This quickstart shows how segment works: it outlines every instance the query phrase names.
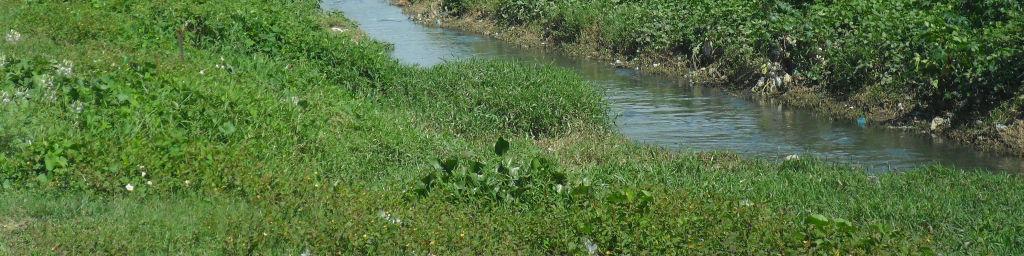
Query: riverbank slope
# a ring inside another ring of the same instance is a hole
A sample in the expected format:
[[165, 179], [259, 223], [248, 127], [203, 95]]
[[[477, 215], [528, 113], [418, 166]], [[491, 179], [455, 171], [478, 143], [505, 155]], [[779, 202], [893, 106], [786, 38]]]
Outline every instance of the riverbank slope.
[[864, 117], [870, 124], [909, 128], [951, 138], [987, 150], [1024, 156], [1024, 49], [1024, 4], [1003, 1], [941, 1], [933, 4], [908, 1], [801, 2], [797, 1], [658, 1], [636, 2], [608, 1], [564, 2], [540, 0], [512, 1], [417, 0], [393, 2], [403, 7], [412, 18], [428, 25], [449, 27], [484, 34], [529, 47], [553, 47], [566, 52], [648, 72], [690, 77], [699, 83], [728, 87], [759, 98], [777, 99], [791, 105], [815, 109], [824, 114], [851, 120]]
[[804, 253], [901, 254], [934, 252], [1020, 255], [1024, 197], [1024, 180], [1016, 175], [961, 171], [932, 165], [901, 173], [876, 174], [813, 159], [745, 159], [730, 153], [686, 153], [636, 145], [610, 130], [602, 96], [574, 73], [554, 67], [502, 60], [468, 60], [422, 69], [402, 65], [388, 57], [389, 47], [369, 40], [342, 16], [320, 12], [317, 1], [0, 2], [0, 29], [5, 35], [0, 51], [0, 254], [602, 254], [789, 254]]

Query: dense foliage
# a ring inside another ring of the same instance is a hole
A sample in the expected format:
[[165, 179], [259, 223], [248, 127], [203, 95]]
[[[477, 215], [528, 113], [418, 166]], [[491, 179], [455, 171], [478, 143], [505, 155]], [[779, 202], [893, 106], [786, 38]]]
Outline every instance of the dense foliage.
[[0, 254], [546, 254], [780, 254], [819, 253], [878, 254], [943, 252], [1018, 255], [1022, 247], [1024, 180], [1017, 176], [926, 167], [905, 173], [871, 175], [852, 168], [808, 159], [783, 161], [746, 160], [727, 153], [680, 153], [636, 145], [605, 129], [608, 121], [600, 95], [571, 72], [546, 66], [502, 60], [477, 60], [449, 63], [427, 69], [402, 66], [388, 57], [388, 46], [367, 40], [342, 16], [321, 12], [315, 1], [0, 1], [0, 97]]
[[581, 37], [592, 41], [588, 43], [628, 57], [646, 54], [679, 56], [691, 59], [696, 68], [714, 63], [723, 65], [732, 83], [741, 86], [753, 86], [765, 64], [778, 63], [789, 74], [833, 98], [862, 105], [895, 110], [904, 116], [930, 117], [952, 113], [960, 123], [981, 121], [1006, 124], [1024, 117], [1024, 14], [1024, 3], [1012, 0], [954, 0], [932, 1], [908, 0], [805, 1], [801, 0], [722, 1], [702, 0], [662, 0], [640, 1], [614, 0], [585, 1], [567, 0], [488, 0], [484, 1], [444, 0], [446, 4], [457, 2], [464, 9], [463, 14], [477, 13], [500, 24], [534, 28], [550, 40], [561, 43], [576, 43]]

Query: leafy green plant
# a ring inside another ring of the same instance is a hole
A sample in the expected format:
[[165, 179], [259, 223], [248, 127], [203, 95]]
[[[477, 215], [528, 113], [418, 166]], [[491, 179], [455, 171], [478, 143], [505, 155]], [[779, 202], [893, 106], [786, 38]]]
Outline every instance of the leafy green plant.
[[858, 248], [862, 248], [869, 252], [879, 245], [885, 237], [887, 232], [881, 225], [872, 225], [867, 228], [860, 228], [850, 221], [845, 219], [836, 217], [832, 218], [819, 214], [811, 214], [804, 220], [804, 224], [808, 227], [805, 231], [806, 238], [812, 248], [823, 251], [829, 251], [849, 246], [853, 246]]
[[542, 196], [562, 192], [560, 188], [568, 185], [566, 176], [552, 162], [541, 157], [532, 157], [529, 162], [518, 162], [513, 158], [505, 157], [512, 144], [503, 138], [499, 138], [494, 144], [493, 149], [494, 157], [487, 161], [482, 162], [465, 160], [461, 161], [457, 158], [441, 159], [432, 162], [433, 171], [420, 179], [416, 188], [411, 191], [420, 196], [426, 196], [432, 193], [439, 193], [452, 201], [480, 201], [498, 203], [527, 202]]
[[449, 15], [456, 16], [460, 16], [464, 14], [467, 10], [467, 6], [464, 0], [443, 0], [441, 5], [443, 10]]
[[557, 42], [574, 42], [585, 33], [589, 41], [580, 43], [593, 46], [613, 55], [635, 56], [687, 57], [700, 66], [716, 64], [717, 70], [728, 76], [729, 84], [753, 86], [759, 75], [756, 69], [766, 63], [779, 63], [788, 74], [833, 100], [882, 109], [911, 104], [919, 106], [916, 111], [900, 112], [908, 117], [930, 118], [948, 111], [966, 118], [957, 124], [968, 124], [989, 114], [1021, 93], [1020, 75], [1024, 52], [1024, 6], [1018, 1], [993, 0], [979, 1], [944, 1], [924, 2], [907, 0], [893, 1], [808, 1], [786, 0], [764, 1], [624, 1], [618, 0], [578, 1], [499, 0], [467, 3], [470, 9], [480, 10], [498, 24], [527, 28]]
[[[358, 31], [332, 32], [326, 24], [319, 1], [269, 0], [190, 1], [0, 1], [0, 33], [12, 28], [24, 34], [19, 43], [0, 42], [0, 94], [11, 97], [0, 105], [0, 254], [304, 254], [654, 254], [911, 254], [931, 251], [954, 254], [1020, 255], [1022, 217], [1013, 206], [1022, 205], [1022, 177], [928, 166], [898, 174], [879, 174], [875, 184], [861, 169], [816, 161], [789, 161], [783, 165], [722, 154], [675, 152], [636, 144], [610, 131], [602, 96], [570, 70], [506, 60], [457, 61], [426, 69], [404, 66], [389, 58], [387, 46], [359, 36]], [[758, 32], [763, 26], [732, 26], [748, 17], [761, 17], [775, 2], [695, 1], [689, 6], [722, 8], [688, 11], [686, 28], [699, 27], [692, 41], [763, 45], [749, 38], [772, 38]], [[683, 5], [672, 1], [608, 1], [578, 12], [547, 8], [543, 16], [563, 15], [569, 23], [594, 25], [606, 22], [603, 8], [634, 4]], [[831, 223], [812, 239], [812, 227], [802, 221], [805, 212], [830, 212], [856, 219], [852, 236]], [[439, 155], [456, 156], [437, 163], [426, 196], [398, 192], [423, 186], [423, 161]], [[175, 33], [184, 25], [186, 61], [179, 61]], [[851, 45], [856, 34], [822, 36]], [[867, 236], [877, 240], [871, 251], [856, 242]], [[559, 9], [589, 3], [580, 1], [556, 1]], [[818, 239], [834, 241], [817, 246], [801, 243]], [[490, 1], [465, 1], [474, 6], [496, 4]], [[723, 50], [722, 56], [741, 56], [757, 52], [733, 53]], [[1006, 106], [1009, 119], [1019, 104]], [[494, 143], [499, 134], [515, 140]], [[475, 183], [479, 171], [489, 182]]]

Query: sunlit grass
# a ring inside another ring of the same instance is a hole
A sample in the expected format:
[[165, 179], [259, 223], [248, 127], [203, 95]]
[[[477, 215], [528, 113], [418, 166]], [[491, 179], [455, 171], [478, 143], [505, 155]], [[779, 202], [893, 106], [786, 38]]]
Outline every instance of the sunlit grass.
[[[19, 30], [18, 42], [0, 42], [0, 91], [8, 101], [0, 102], [0, 253], [6, 254], [315, 254], [782, 254], [817, 253], [884, 254], [928, 252], [1017, 254], [1021, 247], [1023, 181], [1017, 176], [926, 167], [904, 173], [872, 175], [850, 167], [810, 159], [792, 160], [745, 159], [730, 153], [688, 153], [636, 145], [609, 130], [601, 95], [571, 72], [547, 66], [504, 60], [470, 60], [424, 69], [403, 66], [387, 57], [388, 47], [368, 40], [354, 40], [358, 33], [331, 31], [335, 25], [353, 29], [341, 16], [323, 16], [315, 2], [238, 1], [188, 2], [0, 3], [0, 31]], [[182, 25], [188, 29], [185, 61], [179, 60], [174, 34]], [[84, 31], [66, 28], [55, 20], [67, 20]]]

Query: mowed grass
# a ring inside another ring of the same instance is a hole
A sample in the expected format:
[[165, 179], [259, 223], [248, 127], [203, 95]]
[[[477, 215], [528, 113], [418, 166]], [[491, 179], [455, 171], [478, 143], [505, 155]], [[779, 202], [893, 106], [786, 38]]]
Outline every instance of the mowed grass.
[[[364, 39], [342, 16], [322, 13], [314, 2], [231, 0], [210, 3], [183, 1], [61, 3], [57, 2], [0, 2], [0, 31], [21, 36], [0, 42], [0, 101], [0, 254], [394, 254], [893, 254], [940, 253], [1021, 254], [1024, 225], [1024, 183], [1019, 176], [926, 167], [903, 173], [877, 174], [812, 159], [789, 161], [745, 159], [732, 154], [677, 152], [637, 145], [610, 130], [601, 95], [571, 72], [547, 66], [502, 60], [469, 60], [423, 69], [402, 66], [388, 57], [388, 46]], [[184, 60], [180, 59], [176, 33], [183, 29]], [[333, 25], [350, 29], [334, 33]]]

